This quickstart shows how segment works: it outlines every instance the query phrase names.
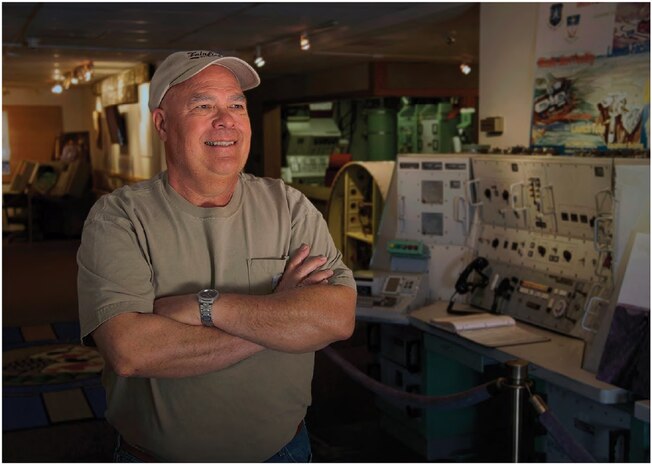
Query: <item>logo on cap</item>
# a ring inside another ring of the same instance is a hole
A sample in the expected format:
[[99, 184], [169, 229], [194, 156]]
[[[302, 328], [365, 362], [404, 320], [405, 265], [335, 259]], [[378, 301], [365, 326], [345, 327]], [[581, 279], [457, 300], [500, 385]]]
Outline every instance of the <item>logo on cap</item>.
[[193, 59], [197, 59], [205, 57], [215, 56], [220, 58], [224, 56], [220, 54], [215, 52], [209, 51], [189, 51], [191, 52], [187, 52], [188, 58], [192, 60]]

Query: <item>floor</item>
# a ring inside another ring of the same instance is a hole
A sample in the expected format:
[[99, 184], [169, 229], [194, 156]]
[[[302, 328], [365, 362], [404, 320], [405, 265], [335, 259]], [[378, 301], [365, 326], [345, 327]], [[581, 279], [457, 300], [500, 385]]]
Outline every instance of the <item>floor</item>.
[[[425, 459], [380, 429], [380, 415], [372, 395], [348, 378], [337, 366], [321, 353], [317, 353], [313, 386], [313, 402], [306, 419], [311, 438], [315, 462], [421, 462]], [[3, 242], [3, 327], [71, 321], [77, 318], [75, 254], [79, 244], [76, 240], [49, 240], [30, 244], [25, 242]], [[3, 433], [2, 462], [111, 462], [115, 431], [104, 421], [93, 420], [60, 424], [56, 426]], [[368, 356], [365, 346], [364, 329], [360, 328], [350, 340], [336, 344], [338, 350], [357, 365], [364, 369]]]

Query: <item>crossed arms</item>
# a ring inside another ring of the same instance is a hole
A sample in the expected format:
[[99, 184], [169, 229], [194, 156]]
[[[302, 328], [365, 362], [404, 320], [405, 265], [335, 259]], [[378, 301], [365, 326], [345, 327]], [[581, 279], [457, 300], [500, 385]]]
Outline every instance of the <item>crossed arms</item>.
[[288, 261], [282, 278], [273, 294], [265, 295], [222, 294], [213, 306], [213, 321], [215, 328], [201, 326], [197, 300], [194, 294], [167, 297], [155, 300], [153, 314], [123, 313], [112, 318], [94, 330], [93, 337], [105, 360], [118, 375], [128, 377], [184, 377], [202, 374], [226, 368], [265, 349], [294, 353], [311, 352], [322, 348], [334, 341], [346, 339], [352, 334], [355, 322], [355, 291], [347, 286], [326, 284], [333, 271], [319, 269], [325, 262], [325, 256], [309, 257], [310, 247], [305, 245], [296, 251]]

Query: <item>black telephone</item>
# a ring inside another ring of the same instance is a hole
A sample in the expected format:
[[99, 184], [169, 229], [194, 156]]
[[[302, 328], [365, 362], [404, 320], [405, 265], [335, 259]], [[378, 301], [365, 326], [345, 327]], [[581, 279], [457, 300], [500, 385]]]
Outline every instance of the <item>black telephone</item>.
[[[456, 294], [465, 294], [472, 291], [477, 288], [485, 288], [490, 278], [482, 272], [489, 264], [487, 259], [483, 257], [477, 257], [470, 263], [465, 268], [460, 275], [455, 285]], [[473, 271], [480, 277], [479, 281], [471, 281], [470, 278]]]
[[[455, 293], [451, 296], [447, 310], [450, 313], [478, 313], [478, 310], [468, 309], [470, 310], [454, 310], [453, 305], [457, 294], [463, 295], [476, 289], [486, 287], [489, 281], [489, 276], [482, 272], [488, 267], [489, 263], [487, 259], [483, 257], [478, 257], [468, 264], [459, 276], [455, 285]], [[476, 279], [472, 278], [472, 274], [479, 276]]]

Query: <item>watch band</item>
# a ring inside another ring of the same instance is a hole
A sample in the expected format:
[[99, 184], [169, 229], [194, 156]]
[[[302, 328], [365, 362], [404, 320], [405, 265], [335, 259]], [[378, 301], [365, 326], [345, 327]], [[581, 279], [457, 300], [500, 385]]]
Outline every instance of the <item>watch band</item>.
[[200, 301], [199, 305], [200, 307], [200, 315], [201, 323], [205, 326], [210, 327], [214, 326], [212, 319], [212, 303], [214, 302], [208, 301]]
[[212, 318], [212, 306], [215, 301], [219, 298], [219, 291], [212, 289], [205, 289], [200, 291], [197, 295], [199, 306], [200, 317], [201, 323], [205, 326], [210, 327], [214, 326]]

